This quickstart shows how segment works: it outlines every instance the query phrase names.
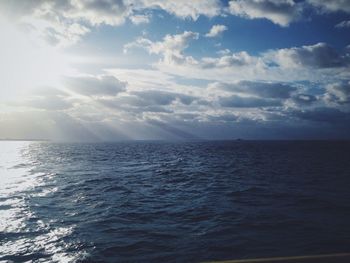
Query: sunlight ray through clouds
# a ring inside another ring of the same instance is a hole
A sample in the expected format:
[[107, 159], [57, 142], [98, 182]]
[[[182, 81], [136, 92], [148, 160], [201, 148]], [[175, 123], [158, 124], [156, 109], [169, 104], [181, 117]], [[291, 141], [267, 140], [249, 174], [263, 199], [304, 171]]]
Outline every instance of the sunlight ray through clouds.
[[350, 18], [349, 6], [346, 1], [246, 0], [195, 0], [191, 1], [151, 0], [76, 0], [56, 1], [43, 0], [39, 1], [0, 1], [0, 82], [0, 137], [40, 137], [55, 140], [114, 140], [125, 139], [126, 135], [133, 139], [162, 139], [173, 138], [173, 133], [187, 140], [190, 133], [199, 138], [230, 139], [240, 137], [275, 139], [280, 138], [348, 138], [350, 133], [350, 88], [350, 43], [347, 34], [349, 27], [343, 26]]

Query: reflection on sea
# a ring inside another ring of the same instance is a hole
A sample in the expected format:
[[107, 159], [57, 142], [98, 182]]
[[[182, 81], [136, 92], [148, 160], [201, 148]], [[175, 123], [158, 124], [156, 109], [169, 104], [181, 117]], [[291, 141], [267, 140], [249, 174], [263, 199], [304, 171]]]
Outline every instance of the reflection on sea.
[[35, 198], [39, 198], [52, 194], [57, 188], [53, 187], [54, 174], [36, 171], [37, 161], [32, 154], [33, 143], [20, 141], [2, 141], [0, 144], [0, 261], [5, 260], [17, 262], [31, 262], [41, 258], [40, 262], [73, 262], [80, 256], [76, 253], [67, 253], [68, 244], [64, 243], [64, 238], [71, 234], [75, 226], [52, 227], [53, 220], [44, 220], [37, 216], [28, 200]]

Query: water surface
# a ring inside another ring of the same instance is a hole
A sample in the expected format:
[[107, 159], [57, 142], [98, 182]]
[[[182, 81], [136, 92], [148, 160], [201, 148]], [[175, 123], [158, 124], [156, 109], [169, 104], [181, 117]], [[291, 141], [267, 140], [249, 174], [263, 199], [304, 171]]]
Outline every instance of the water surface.
[[0, 142], [0, 261], [31, 262], [193, 262], [268, 256], [281, 256], [344, 252], [350, 251], [350, 142], [283, 142], [235, 141], [230, 142], [184, 142], [178, 143], [138, 142], [82, 144], [63, 144], [44, 142]]

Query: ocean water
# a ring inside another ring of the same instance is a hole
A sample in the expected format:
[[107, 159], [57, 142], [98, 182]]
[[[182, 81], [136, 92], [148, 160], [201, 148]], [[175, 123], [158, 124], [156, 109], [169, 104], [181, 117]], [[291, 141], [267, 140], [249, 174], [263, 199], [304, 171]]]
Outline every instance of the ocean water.
[[197, 262], [216, 260], [345, 252], [350, 252], [350, 142], [233, 141], [229, 142], [141, 142], [74, 144], [39, 142], [0, 142], [0, 262]]

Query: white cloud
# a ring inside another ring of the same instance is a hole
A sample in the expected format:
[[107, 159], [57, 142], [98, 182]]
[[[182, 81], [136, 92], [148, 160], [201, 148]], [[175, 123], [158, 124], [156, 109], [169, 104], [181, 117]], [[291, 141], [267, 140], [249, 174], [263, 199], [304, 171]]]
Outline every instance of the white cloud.
[[276, 24], [283, 26], [288, 26], [292, 22], [298, 19], [300, 15], [301, 11], [301, 5], [297, 4], [292, 0], [231, 0], [229, 3], [229, 10], [231, 14], [240, 16], [252, 19], [264, 18], [269, 20]]
[[196, 0], [192, 1], [182, 0], [175, 1], [161, 0], [73, 0], [55, 1], [43, 0], [39, 1], [33, 0], [29, 0], [24, 3], [21, 1], [0, 1], [0, 14], [25, 25], [38, 36], [48, 41], [48, 43], [55, 45], [67, 46], [75, 43], [78, 41], [95, 26], [103, 24], [114, 26], [122, 25], [128, 17], [134, 24], [148, 23], [150, 19], [150, 15], [143, 13], [153, 9], [162, 9], [169, 13], [181, 18], [191, 18], [195, 20], [201, 15], [212, 17], [220, 14], [221, 10], [221, 4], [219, 0]]
[[181, 34], [171, 35], [166, 35], [162, 41], [154, 42], [148, 39], [144, 38], [139, 38], [135, 41], [127, 44], [124, 47], [124, 52], [126, 52], [131, 48], [137, 47], [144, 48], [151, 54], [158, 54], [162, 56], [162, 62], [166, 64], [177, 64], [190, 63], [195, 60], [191, 57], [184, 55], [183, 51], [187, 48], [190, 41], [193, 40], [198, 39], [199, 35], [197, 32], [186, 31]]
[[184, 0], [175, 0], [177, 1], [169, 0], [135, 0], [136, 7], [143, 8], [148, 8], [152, 9], [157, 8], [162, 9], [170, 13], [182, 18], [191, 18], [196, 21], [201, 14], [208, 17], [213, 17], [219, 15], [221, 10], [221, 4], [219, 0], [190, 0], [192, 1]]
[[218, 25], [213, 25], [209, 32], [204, 36], [209, 37], [215, 37], [220, 35], [229, 28], [226, 27], [228, 26], [222, 25], [220, 25], [216, 24]]
[[292, 98], [292, 102], [298, 107], [302, 106], [306, 106], [314, 104], [318, 99], [317, 96], [316, 96], [309, 94], [299, 93], [301, 94], [295, 94]]
[[277, 81], [287, 82], [294, 81], [333, 81], [336, 79], [346, 79], [350, 77], [347, 69], [349, 66], [349, 59], [345, 49], [343, 53], [338, 51], [325, 43], [318, 43], [313, 45], [270, 50], [254, 56], [244, 51], [233, 53], [228, 49], [223, 52], [219, 52], [217, 57], [205, 57], [195, 58], [185, 52], [191, 40], [198, 38], [198, 33], [186, 31], [183, 34], [167, 35], [160, 41], [154, 42], [149, 39], [142, 37], [131, 43], [124, 46], [126, 51], [134, 47], [138, 47], [146, 49], [149, 53], [159, 55], [159, 61], [152, 65], [159, 70], [159, 71], [184, 77], [202, 79], [213, 81], [238, 81], [242, 80]]
[[68, 18], [81, 19], [85, 20], [93, 25], [103, 24], [102, 23], [110, 25], [119, 25], [124, 23], [125, 19], [131, 12], [130, 6], [126, 4], [123, 0], [92, 0], [88, 1], [82, 0], [76, 0], [72, 1], [67, 1], [67, 3], [64, 7], [57, 3], [55, 7], [60, 6], [63, 16]]
[[150, 22], [150, 16], [148, 15], [134, 15], [130, 16], [130, 19], [133, 24], [137, 25], [142, 24], [146, 24]]
[[221, 55], [224, 56], [222, 55], [227, 55], [231, 53], [232, 52], [228, 49], [224, 49], [217, 51], [217, 54]]
[[265, 56], [266, 59], [276, 63], [282, 67], [289, 68], [311, 67], [312, 68], [332, 68], [344, 66], [346, 62], [345, 58], [340, 55], [337, 51], [325, 43], [318, 43], [313, 45], [275, 50], [266, 53]]
[[89, 28], [78, 23], [67, 23], [59, 20], [48, 23], [44, 21], [35, 19], [28, 19], [24, 22], [30, 24], [32, 23], [36, 25], [36, 27], [33, 27], [31, 33], [38, 37], [43, 39], [49, 43], [49, 45], [66, 47], [74, 44], [81, 40], [84, 35], [90, 32], [90, 28]]
[[23, 1], [1, 1], [0, 6], [1, 14], [9, 18], [25, 25], [32, 30], [36, 31], [36, 34], [47, 40], [52, 44], [66, 45], [73, 44], [79, 40], [84, 35], [90, 31], [89, 27], [101, 24], [116, 25], [121, 25], [132, 12], [129, 5], [126, 5], [123, 0], [93, 0], [89, 1], [79, 0], [51, 1], [47, 0], [38, 1], [30, 0], [23, 4]]
[[263, 66], [261, 61], [257, 58], [248, 54], [248, 53], [244, 51], [235, 53], [232, 53], [227, 49], [224, 54], [218, 57], [205, 57], [198, 59], [184, 53], [185, 50], [188, 46], [191, 40], [196, 40], [200, 36], [197, 32], [186, 31], [181, 34], [171, 35], [166, 35], [162, 41], [154, 42], [148, 39], [142, 37], [133, 42], [129, 43], [124, 46], [124, 52], [126, 53], [130, 49], [137, 47], [146, 49], [151, 54], [156, 54], [161, 56], [161, 58], [156, 65], [161, 68], [172, 67], [173, 65], [175, 71], [181, 67], [193, 70], [210, 69], [233, 68], [245, 67], [248, 66], [259, 67]]
[[251, 65], [256, 62], [256, 58], [255, 58], [244, 51], [241, 52], [233, 53], [229, 55], [223, 55], [219, 57], [215, 58], [211, 57], [206, 57], [202, 58], [200, 65], [200, 67], [205, 68], [220, 68], [240, 66], [246, 66]]
[[[217, 124], [238, 123], [250, 123], [251, 127], [261, 127], [271, 122], [279, 123], [294, 120], [328, 122], [334, 124], [333, 117], [339, 121], [348, 119], [350, 95], [349, 86], [349, 54], [342, 53], [324, 43], [297, 47], [290, 47], [254, 54], [243, 50], [233, 51], [226, 49], [226, 43], [222, 43], [221, 51], [200, 56], [205, 47], [191, 56], [189, 46], [191, 42], [199, 39], [199, 34], [191, 31], [174, 34], [167, 34], [163, 39], [153, 39], [153, 34], [150, 29], [149, 37], [141, 37], [125, 46], [125, 51], [135, 47], [143, 48], [158, 58], [154, 64], [144, 64], [142, 56], [139, 65], [144, 68], [115, 69], [103, 70], [101, 64], [94, 64], [94, 69], [102, 70], [105, 75], [66, 77], [61, 87], [65, 93], [50, 90], [51, 94], [40, 93], [29, 96], [18, 104], [0, 105], [2, 109], [8, 107], [31, 108], [40, 113], [47, 112], [44, 125], [55, 131], [69, 127], [64, 136], [71, 132], [79, 139], [85, 124], [94, 131], [90, 134], [114, 134], [115, 130], [111, 126], [126, 130], [126, 136], [133, 132], [137, 138], [150, 127], [156, 130], [186, 137], [198, 127], [206, 129], [210, 126], [217, 130]], [[105, 24], [117, 27], [127, 20], [135, 24], [148, 23], [153, 13], [151, 9], [161, 9], [180, 18], [195, 20], [201, 15], [209, 17], [220, 15], [223, 10], [219, 1], [119, 0], [92, 0], [40, 1], [28, 0], [21, 6], [14, 0], [8, 10], [0, 12], [17, 12], [21, 22], [27, 24], [33, 30], [53, 44], [66, 46], [78, 41], [96, 26]], [[281, 0], [238, 0], [229, 2], [232, 14], [249, 18], [266, 18], [279, 25], [286, 26], [299, 18], [302, 6], [301, 1]], [[212, 27], [205, 37], [215, 37], [227, 30], [226, 26], [217, 24]], [[115, 61], [112, 55], [108, 67], [124, 62]], [[318, 87], [317, 94], [308, 90], [307, 85]], [[349, 21], [344, 21], [336, 27], [347, 26]], [[135, 122], [125, 128], [123, 121]], [[294, 82], [307, 80], [308, 84]], [[319, 1], [332, 10], [326, 2]], [[5, 2], [0, 2], [2, 8]]]
[[327, 85], [327, 89], [326, 87], [327, 93], [324, 95], [326, 96], [325, 99], [330, 102], [335, 102], [341, 104], [349, 104], [350, 102], [350, 81], [346, 82], [340, 82], [334, 83]]
[[350, 12], [350, 1], [346, 0], [307, 0], [309, 3], [319, 8], [321, 8], [322, 11], [334, 12], [339, 11], [346, 12]]
[[343, 21], [339, 23], [334, 27], [338, 28], [350, 28], [350, 20], [346, 21]]

